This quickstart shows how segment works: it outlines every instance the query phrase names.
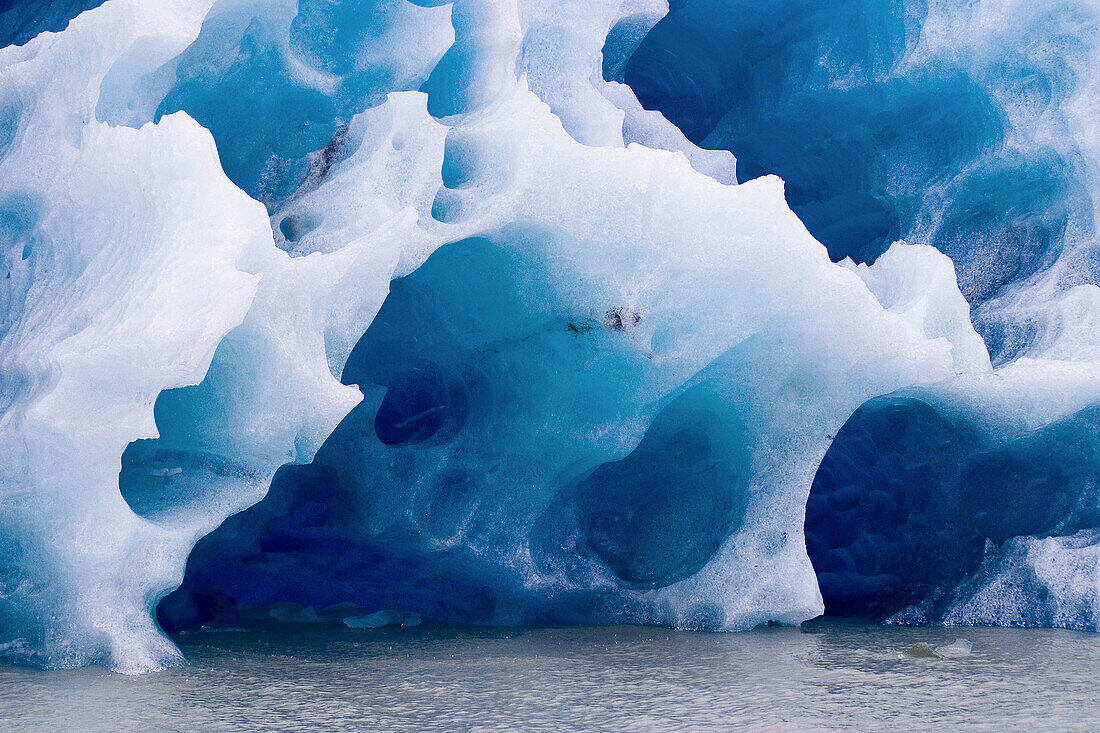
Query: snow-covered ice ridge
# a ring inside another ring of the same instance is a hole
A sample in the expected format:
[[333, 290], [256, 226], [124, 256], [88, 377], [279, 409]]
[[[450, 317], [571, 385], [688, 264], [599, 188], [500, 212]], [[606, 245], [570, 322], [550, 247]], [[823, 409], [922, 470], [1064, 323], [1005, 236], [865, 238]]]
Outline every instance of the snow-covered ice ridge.
[[1040, 625], [1096, 630], [1100, 622], [1100, 266], [1095, 224], [1100, 160], [1100, 5], [1083, 2], [861, 0], [549, 0], [109, 0], [105, 3], [39, 0], [0, 12], [0, 231], [4, 269], [0, 341], [0, 655], [50, 669], [96, 663], [134, 674], [182, 661], [164, 630], [266, 619], [362, 618], [392, 608], [396, 617], [488, 624], [639, 623], [721, 631], [800, 622], [823, 613], [870, 615], [895, 623]]

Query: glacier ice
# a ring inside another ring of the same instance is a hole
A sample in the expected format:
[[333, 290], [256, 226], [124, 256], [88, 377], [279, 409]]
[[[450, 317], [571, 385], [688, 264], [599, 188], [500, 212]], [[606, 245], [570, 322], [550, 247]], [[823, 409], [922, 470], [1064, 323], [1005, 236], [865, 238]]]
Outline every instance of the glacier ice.
[[164, 631], [222, 622], [330, 620], [364, 627], [417, 618], [487, 624], [640, 623], [729, 631], [835, 613], [868, 614], [896, 623], [1045, 625], [1097, 630], [1100, 532], [1100, 339], [1094, 219], [1096, 7], [1081, 1], [1051, 9], [1012, 0], [765, 2], [729, 14], [718, 1], [608, 0], [108, 0], [93, 9], [60, 1], [0, 51], [0, 224], [6, 271], [0, 341], [0, 655], [51, 669], [99, 662], [132, 673], [181, 661]]
[[643, 40], [622, 73], [645, 105], [662, 111], [702, 147], [735, 150], [743, 179], [774, 172], [784, 178], [789, 204], [836, 260], [872, 261], [896, 239], [934, 245], [954, 260], [961, 289], [975, 307], [973, 320], [998, 364], [1040, 347], [1055, 324], [1043, 313], [1056, 296], [1042, 286], [1055, 281], [1059, 289], [1097, 280], [1093, 197], [1088, 179], [1095, 160], [1094, 114], [1097, 35], [1095, 3], [1040, 4], [999, 0], [972, 3], [942, 0], [774, 0], [746, 5], [741, 13], [724, 13], [725, 0], [699, 0], [678, 4]]

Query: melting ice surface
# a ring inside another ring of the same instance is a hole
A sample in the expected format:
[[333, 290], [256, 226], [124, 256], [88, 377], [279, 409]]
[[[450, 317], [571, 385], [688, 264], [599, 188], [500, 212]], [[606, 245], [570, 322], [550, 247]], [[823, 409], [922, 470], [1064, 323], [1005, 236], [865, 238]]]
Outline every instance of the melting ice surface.
[[7, 5], [0, 63], [0, 226], [5, 270], [0, 335], [0, 654], [43, 668], [102, 663], [125, 673], [164, 668], [182, 657], [164, 633], [211, 623], [422, 618], [475, 624], [636, 623], [718, 631], [803, 622], [824, 612], [912, 624], [1053, 626], [1095, 631], [1100, 623], [1100, 323], [1094, 182], [1100, 170], [1098, 4], [1087, 2], [841, 0], [772, 2], [624, 0], [109, 0], [95, 8], [61, 2]]

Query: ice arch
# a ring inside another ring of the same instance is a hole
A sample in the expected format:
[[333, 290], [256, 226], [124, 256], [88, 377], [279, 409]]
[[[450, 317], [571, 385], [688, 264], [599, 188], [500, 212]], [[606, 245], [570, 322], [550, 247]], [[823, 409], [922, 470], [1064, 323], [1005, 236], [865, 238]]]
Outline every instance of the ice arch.
[[626, 348], [636, 327], [633, 311], [578, 315], [552, 297], [552, 276], [514, 250], [478, 237], [444, 246], [415, 272], [392, 283], [389, 296], [348, 359], [342, 380], [359, 385], [366, 397], [322, 447], [311, 467], [282, 471], [267, 498], [198, 543], [183, 587], [160, 605], [159, 616], [168, 629], [211, 620], [234, 621], [273, 604], [288, 603], [319, 609], [351, 603], [370, 610], [395, 607], [442, 620], [479, 623], [604, 622], [615, 618], [662, 622], [660, 606], [637, 591], [666, 587], [697, 573], [744, 521], [751, 466], [744, 426], [725, 401], [702, 386], [689, 389], [660, 410], [633, 450], [617, 460], [618, 447], [598, 439], [594, 431], [612, 429], [646, 365]]

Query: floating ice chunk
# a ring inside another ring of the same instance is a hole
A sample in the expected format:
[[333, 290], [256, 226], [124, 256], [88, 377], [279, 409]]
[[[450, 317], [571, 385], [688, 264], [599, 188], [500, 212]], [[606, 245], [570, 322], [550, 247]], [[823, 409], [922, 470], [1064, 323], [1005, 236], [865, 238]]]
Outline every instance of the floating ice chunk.
[[902, 654], [904, 657], [912, 659], [936, 659], [941, 658], [936, 649], [930, 644], [926, 642], [919, 642], [904, 650]]
[[406, 613], [390, 610], [382, 610], [370, 614], [346, 617], [343, 619], [343, 623], [350, 628], [364, 629], [371, 628], [379, 628], [387, 626], [394, 626], [411, 627], [420, 625], [421, 621], [420, 616], [414, 613]]
[[919, 642], [905, 649], [902, 653], [903, 658], [916, 659], [948, 659], [968, 656], [972, 649], [972, 644], [966, 639], [957, 639], [949, 645], [934, 646], [927, 642]]
[[281, 622], [290, 623], [320, 623], [326, 620], [319, 616], [313, 607], [301, 607], [296, 604], [286, 603], [281, 603], [273, 605], [268, 611], [271, 617]]
[[972, 652], [973, 644], [967, 639], [959, 638], [954, 640], [951, 644], [938, 646], [935, 649], [936, 654], [943, 658], [951, 658], [967, 656]]

